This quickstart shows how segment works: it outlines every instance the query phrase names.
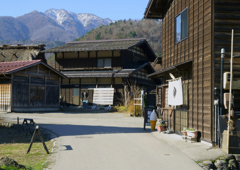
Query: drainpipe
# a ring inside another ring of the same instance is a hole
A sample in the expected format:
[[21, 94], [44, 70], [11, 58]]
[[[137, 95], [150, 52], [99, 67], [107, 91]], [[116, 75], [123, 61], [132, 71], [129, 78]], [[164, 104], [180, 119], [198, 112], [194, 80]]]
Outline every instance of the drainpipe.
[[218, 122], [219, 118], [218, 120], [219, 114], [218, 110], [219, 108], [218, 107], [219, 101], [217, 93], [217, 89], [215, 86], [214, 91], [214, 99], [215, 97], [214, 102], [215, 117], [215, 134], [214, 132], [215, 136], [215, 144], [217, 144], [217, 133], [218, 127], [217, 129], [218, 125], [217, 127], [219, 120]]
[[224, 66], [224, 62], [225, 50], [223, 47], [221, 50], [221, 67], [220, 82], [220, 115], [223, 115], [223, 76]]
[[220, 126], [219, 119], [221, 114], [222, 117], [223, 113], [223, 80], [224, 64], [225, 50], [223, 47], [221, 50], [221, 66], [220, 81], [220, 102], [219, 100], [220, 114], [218, 116], [218, 146], [220, 149]]

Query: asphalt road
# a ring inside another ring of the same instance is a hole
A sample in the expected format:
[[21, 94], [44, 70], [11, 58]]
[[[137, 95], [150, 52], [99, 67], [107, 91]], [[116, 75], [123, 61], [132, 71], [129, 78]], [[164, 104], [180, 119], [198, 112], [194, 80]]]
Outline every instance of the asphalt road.
[[59, 151], [57, 155], [57, 160], [54, 169], [57, 170], [160, 170], [197, 170], [202, 168], [190, 158], [175, 147], [169, 145], [165, 142], [155, 137], [151, 132], [149, 127], [145, 132], [143, 129], [143, 118], [138, 118], [124, 117], [123, 114], [102, 113], [96, 114], [77, 114], [55, 113], [33, 114], [24, 114], [13, 113], [9, 114], [3, 114], [1, 115], [10, 121], [15, 121], [18, 116], [21, 122], [23, 118], [33, 118], [37, 124], [54, 132], [59, 136]]

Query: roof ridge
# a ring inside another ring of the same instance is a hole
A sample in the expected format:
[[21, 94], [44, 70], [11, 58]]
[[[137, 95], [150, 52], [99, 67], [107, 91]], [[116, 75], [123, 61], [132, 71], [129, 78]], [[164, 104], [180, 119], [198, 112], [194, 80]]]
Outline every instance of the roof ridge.
[[33, 62], [38, 62], [42, 60], [40, 59], [38, 60], [30, 60], [16, 61], [4, 62], [0, 62], [0, 64], [14, 63], [19, 63], [30, 62], [28, 63]]
[[75, 41], [67, 42], [67, 44], [77, 43], [81, 43], [94, 42], [107, 42], [116, 41], [114, 42], [123, 41], [131, 41], [138, 40], [138, 41], [142, 40], [146, 40], [146, 38], [130, 38], [128, 39], [109, 39], [105, 40], [107, 39], [101, 40], [94, 40], [80, 41]]

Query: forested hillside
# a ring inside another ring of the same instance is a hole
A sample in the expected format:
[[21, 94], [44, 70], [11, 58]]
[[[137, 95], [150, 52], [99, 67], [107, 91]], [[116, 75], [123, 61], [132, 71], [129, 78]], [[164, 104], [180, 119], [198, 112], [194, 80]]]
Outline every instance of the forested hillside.
[[153, 20], [145, 19], [139, 21], [128, 19], [130, 20], [120, 20], [107, 26], [101, 26], [87, 33], [83, 36], [79, 38], [76, 38], [75, 41], [91, 40], [110, 39], [114, 39], [133, 38], [146, 38], [151, 46], [159, 58], [161, 56], [162, 46], [162, 22], [157, 20]]

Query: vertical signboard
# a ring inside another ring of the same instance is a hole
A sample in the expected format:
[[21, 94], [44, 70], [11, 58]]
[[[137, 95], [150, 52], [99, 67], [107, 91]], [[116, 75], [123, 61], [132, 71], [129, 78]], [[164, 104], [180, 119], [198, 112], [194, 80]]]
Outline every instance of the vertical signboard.
[[156, 92], [156, 105], [161, 108], [162, 106], [162, 92], [163, 88], [161, 87], [157, 87], [156, 90], [157, 94]]

